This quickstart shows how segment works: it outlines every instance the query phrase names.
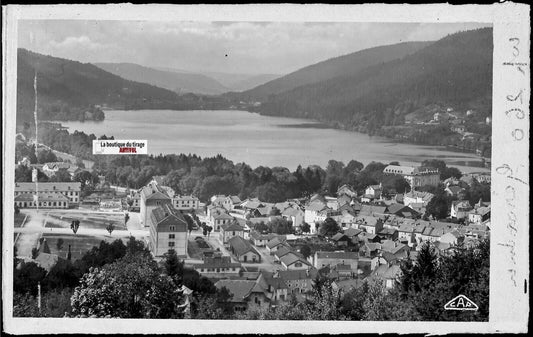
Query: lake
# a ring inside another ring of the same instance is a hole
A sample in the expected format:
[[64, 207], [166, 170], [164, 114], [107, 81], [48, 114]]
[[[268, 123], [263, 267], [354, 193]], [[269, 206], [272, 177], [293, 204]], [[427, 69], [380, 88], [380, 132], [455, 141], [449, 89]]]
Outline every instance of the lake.
[[365, 134], [335, 129], [325, 128], [308, 120], [267, 116], [241, 111], [189, 111], [145, 110], [129, 111], [107, 110], [104, 121], [68, 122], [61, 123], [68, 127], [70, 132], [77, 130], [90, 134], [112, 136], [116, 139], [146, 139], [148, 143], [148, 153], [153, 155], [175, 153], [196, 154], [203, 157], [220, 154], [236, 163], [245, 162], [254, 168], [261, 165], [272, 167], [283, 166], [293, 170], [300, 164], [304, 167], [315, 164], [325, 168], [329, 159], [341, 160], [346, 164], [352, 159], [360, 161], [365, 165], [372, 161], [387, 163], [397, 160], [402, 165], [416, 165], [426, 159], [434, 158], [444, 160], [448, 165], [457, 167], [464, 172], [488, 172], [488, 169], [480, 167], [482, 161], [475, 154], [454, 152], [435, 146], [426, 146], [396, 143], [381, 137], [371, 137]]

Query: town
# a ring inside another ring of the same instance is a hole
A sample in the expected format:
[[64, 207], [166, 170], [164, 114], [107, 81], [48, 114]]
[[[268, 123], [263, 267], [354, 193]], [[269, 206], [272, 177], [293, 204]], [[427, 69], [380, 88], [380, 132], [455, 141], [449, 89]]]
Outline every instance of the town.
[[[26, 263], [33, 262], [49, 273], [60, 261], [80, 259], [102, 241], [110, 243], [118, 239], [127, 243], [133, 237], [143, 243], [156, 261], [164, 261], [171, 253], [181, 260], [184, 267], [211, 281], [217, 289], [228, 292], [227, 308], [232, 313], [241, 314], [255, 310], [274, 308], [285, 303], [298, 303], [308, 301], [319, 278], [327, 279], [333, 289], [343, 295], [361, 288], [365, 283], [379, 281], [385, 290], [393, 289], [401, 276], [401, 264], [408, 260], [415, 261], [421, 249], [428, 246], [439, 256], [450, 256], [459, 249], [473, 247], [490, 236], [490, 201], [472, 200], [471, 186], [482, 183], [490, 188], [490, 173], [462, 174], [460, 178], [452, 176], [442, 180], [438, 168], [410, 167], [392, 163], [383, 169], [383, 177], [401, 177], [409, 186], [403, 194], [381, 184], [367, 185], [362, 192], [347, 184], [340, 185], [335, 193], [324, 193], [272, 203], [253, 198], [240, 199], [237, 195], [216, 194], [204, 201], [193, 195], [180, 195], [168, 186], [166, 176], [153, 176], [149, 183], [139, 189], [113, 186], [105, 182], [105, 176], [97, 176], [99, 187], [89, 195], [83, 192], [84, 184], [78, 181], [56, 181], [67, 175], [73, 177], [84, 172], [89, 177], [94, 173], [66, 161], [32, 165], [27, 157], [17, 165], [32, 171], [32, 182], [15, 182], [15, 242], [17, 258]], [[44, 174], [49, 178], [49, 182], [39, 182], [37, 177]], [[186, 294], [193, 297], [194, 290], [182, 285]], [[190, 312], [192, 298], [186, 302]]]

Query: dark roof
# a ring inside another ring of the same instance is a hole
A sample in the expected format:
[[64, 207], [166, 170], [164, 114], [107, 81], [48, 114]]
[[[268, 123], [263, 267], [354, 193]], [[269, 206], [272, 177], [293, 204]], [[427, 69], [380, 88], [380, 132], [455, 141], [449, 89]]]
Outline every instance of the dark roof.
[[286, 281], [292, 280], [313, 279], [317, 277], [318, 271], [316, 268], [311, 267], [310, 269], [306, 270], [280, 270], [279, 273], [279, 277], [285, 280]]
[[310, 263], [302, 257], [293, 252], [289, 252], [289, 253], [280, 258], [280, 262], [287, 266], [288, 266], [297, 262], [301, 262], [304, 264], [310, 265]]
[[344, 234], [350, 238], [356, 236], [362, 232], [361, 230], [354, 228], [349, 228], [344, 231]]
[[182, 213], [174, 208], [169, 204], [164, 204], [152, 210], [151, 216], [152, 224], [156, 226], [157, 229], [164, 229], [164, 227], [172, 225], [176, 226], [175, 231], [180, 232], [187, 232], [187, 223]]
[[337, 259], [358, 259], [358, 253], [356, 252], [339, 252], [321, 251], [317, 251], [316, 253], [318, 258]]
[[[38, 188], [39, 192], [70, 191], [81, 191], [81, 182], [38, 182]], [[36, 191], [36, 183], [32, 182], [15, 182], [15, 191], [25, 192], [27, 191], [32, 192]]]
[[215, 287], [218, 289], [225, 287], [232, 295], [231, 302], [241, 302], [245, 301], [248, 296], [252, 293], [252, 291], [256, 285], [256, 280], [237, 280], [223, 279], [215, 283]]
[[282, 247], [281, 247], [276, 251], [274, 255], [280, 258], [284, 256], [289, 253], [293, 252], [292, 248], [284, 246]]
[[250, 251], [258, 255], [260, 254], [254, 249], [250, 243], [241, 237], [239, 236], [235, 236], [228, 240], [228, 241], [230, 245], [233, 249], [236, 254], [240, 256]]
[[271, 249], [281, 244], [282, 245], [286, 245], [285, 240], [278, 237], [276, 237], [274, 238], [268, 242], [267, 242], [266, 246]]
[[222, 225], [221, 227], [223, 231], [244, 231], [244, 229], [237, 221], [233, 221], [233, 222]]
[[336, 233], [331, 239], [335, 241], [349, 241], [349, 237], [346, 235], [342, 233]]

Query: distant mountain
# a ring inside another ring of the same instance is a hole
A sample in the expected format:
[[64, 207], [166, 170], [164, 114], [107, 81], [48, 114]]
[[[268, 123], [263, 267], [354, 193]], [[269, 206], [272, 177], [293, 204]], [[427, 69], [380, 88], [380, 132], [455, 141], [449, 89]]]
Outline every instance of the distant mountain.
[[120, 109], [174, 109], [179, 110], [197, 108], [200, 98], [195, 95], [179, 95], [172, 91], [147, 84], [127, 80], [103, 70], [93, 65], [40, 54], [23, 49], [18, 49], [17, 92], [17, 123], [31, 120], [34, 107], [34, 90], [33, 85], [35, 72], [37, 72], [38, 106], [41, 119], [73, 120], [84, 119], [86, 115], [93, 116], [92, 109], [97, 105]]
[[226, 85], [234, 91], [242, 91], [249, 90], [258, 86], [278, 78], [282, 75], [270, 74], [260, 74], [258, 75], [254, 75], [250, 77], [239, 80], [232, 83], [229, 83]]
[[170, 90], [179, 93], [191, 93], [213, 95], [220, 94], [231, 90], [214, 79], [202, 74], [183, 72], [176, 70], [166, 70], [163, 68], [152, 68], [130, 63], [95, 63], [95, 65], [104, 70], [129, 80], [146, 83]]
[[245, 100], [253, 100], [260, 101], [264, 100], [273, 94], [278, 94], [301, 86], [320, 82], [338, 77], [357, 74], [358, 72], [371, 66], [402, 58], [430, 45], [433, 42], [405, 42], [399, 44], [377, 47], [364, 50], [330, 59], [311, 65], [279, 78], [246, 91], [238, 96]]
[[[252, 98], [262, 98], [263, 102], [258, 109], [263, 114], [309, 118], [321, 120], [346, 129], [357, 129], [369, 132], [384, 125], [393, 125], [402, 124], [405, 115], [420, 108], [433, 103], [448, 105], [458, 109], [474, 108], [484, 114], [490, 115], [492, 91], [492, 58], [493, 48], [491, 27], [477, 30], [456, 33], [431, 44], [405, 44], [404, 47], [411, 46], [418, 51], [408, 48], [402, 49], [405, 57], [383, 62], [387, 57], [379, 55], [401, 45], [382, 47], [356, 53], [349, 57], [355, 64], [350, 67], [348, 61], [337, 59], [334, 64], [344, 64], [345, 73], [334, 76], [329, 72], [316, 69], [317, 65], [306, 68], [243, 93]], [[300, 86], [280, 92], [281, 88], [290, 88], [305, 80], [310, 81], [312, 71], [319, 77], [330, 76], [327, 80]], [[267, 93], [271, 93], [268, 99], [263, 98]], [[354, 62], [359, 58], [366, 61]], [[327, 66], [329, 60], [321, 63]], [[373, 60], [368, 59], [373, 54]], [[341, 69], [335, 67], [329, 69]]]

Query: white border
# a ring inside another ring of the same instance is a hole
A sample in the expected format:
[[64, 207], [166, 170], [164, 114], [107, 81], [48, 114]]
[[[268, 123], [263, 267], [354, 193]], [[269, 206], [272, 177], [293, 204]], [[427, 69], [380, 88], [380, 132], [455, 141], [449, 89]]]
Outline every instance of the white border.
[[[9, 318], [12, 313], [12, 294], [8, 291], [2, 291], [4, 307], [4, 326], [6, 331], [17, 334], [40, 333], [190, 333], [194, 334], [213, 333], [322, 333], [387, 332], [440, 334], [458, 332], [526, 332], [529, 312], [528, 296], [524, 292], [524, 280], [529, 281], [529, 231], [529, 174], [529, 42], [530, 34], [529, 5], [506, 3], [503, 4], [450, 6], [445, 4], [419, 5], [212, 5], [68, 5], [46, 6], [3, 6], [3, 143], [2, 147], [4, 158], [12, 158], [14, 153], [16, 97], [16, 53], [17, 19], [75, 19], [181, 21], [301, 21], [332, 22], [477, 22], [492, 23], [494, 28], [493, 127], [491, 267], [490, 319], [488, 323], [426, 322], [330, 322], [308, 321], [238, 321], [70, 319], [37, 319]], [[2, 289], [6, 290], [11, 283], [12, 253], [13, 226], [5, 225], [3, 229], [3, 266]], [[527, 110], [527, 119], [518, 121], [508, 117], [504, 113], [510, 106], [505, 97], [520, 87], [525, 89], [523, 108]], [[503, 66], [502, 62], [508, 61], [512, 50], [508, 39], [512, 37], [520, 37], [522, 52], [519, 61], [528, 63], [525, 69], [527, 76], [521, 77], [514, 67]], [[8, 160], [3, 160], [3, 206], [13, 205], [14, 165]], [[13, 207], [3, 207], [3, 224], [13, 224]], [[525, 141], [513, 141], [509, 133], [516, 128], [522, 128], [525, 133]], [[516, 216], [517, 231], [514, 236], [507, 227], [511, 210]], [[511, 263], [510, 248], [496, 244], [509, 242], [513, 240], [515, 247], [515, 264]], [[502, 173], [501, 167], [506, 164], [513, 168], [513, 177], [508, 178], [509, 171]], [[507, 269], [516, 267], [515, 286]], [[515, 191], [512, 203], [508, 199], [511, 184]], [[522, 185], [514, 177], [528, 182]]]

